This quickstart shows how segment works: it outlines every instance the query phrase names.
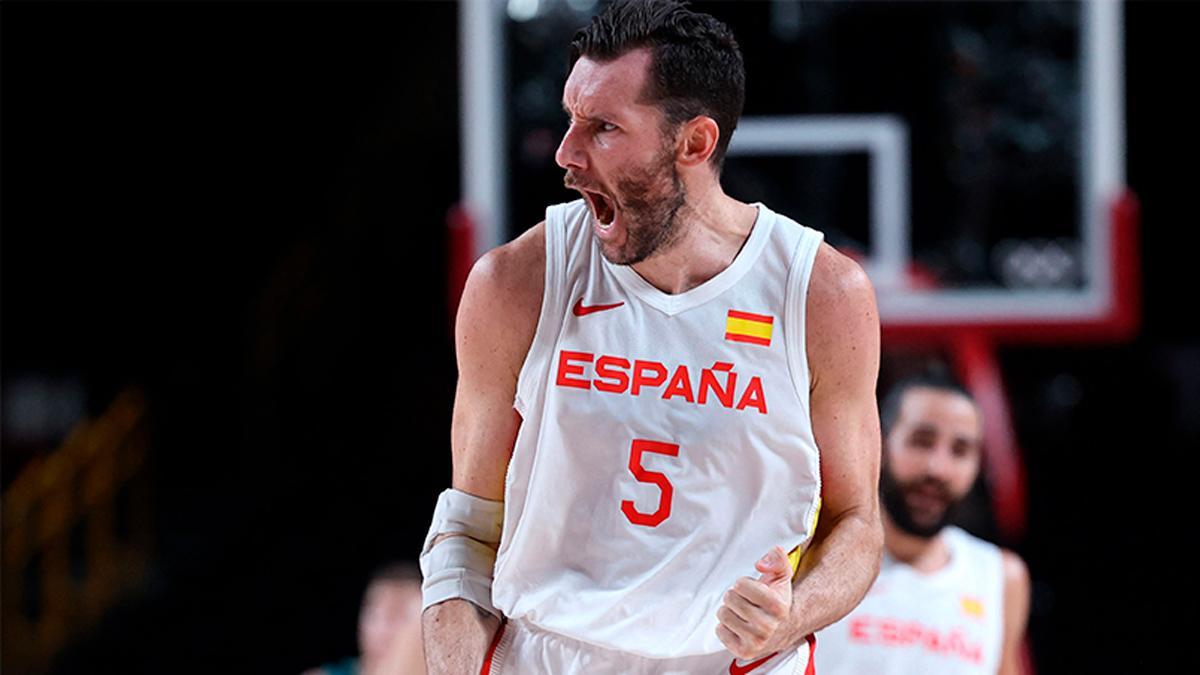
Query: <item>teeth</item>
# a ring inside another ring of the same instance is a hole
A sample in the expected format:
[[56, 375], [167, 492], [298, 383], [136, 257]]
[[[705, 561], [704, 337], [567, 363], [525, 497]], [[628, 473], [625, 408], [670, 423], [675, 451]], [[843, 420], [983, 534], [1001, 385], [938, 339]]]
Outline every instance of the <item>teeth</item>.
[[591, 191], [587, 191], [596, 221], [603, 228], [610, 228], [615, 218], [615, 208], [612, 202], [604, 195], [600, 193]]

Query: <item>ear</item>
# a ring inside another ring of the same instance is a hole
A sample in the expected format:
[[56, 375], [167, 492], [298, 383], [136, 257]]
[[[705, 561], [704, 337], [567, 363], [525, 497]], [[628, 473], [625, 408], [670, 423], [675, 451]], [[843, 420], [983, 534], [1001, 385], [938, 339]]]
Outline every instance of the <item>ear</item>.
[[715, 151], [720, 137], [720, 130], [715, 120], [708, 116], [700, 115], [683, 124], [679, 133], [679, 144], [677, 150], [677, 162], [686, 166], [695, 166], [702, 165], [707, 162]]

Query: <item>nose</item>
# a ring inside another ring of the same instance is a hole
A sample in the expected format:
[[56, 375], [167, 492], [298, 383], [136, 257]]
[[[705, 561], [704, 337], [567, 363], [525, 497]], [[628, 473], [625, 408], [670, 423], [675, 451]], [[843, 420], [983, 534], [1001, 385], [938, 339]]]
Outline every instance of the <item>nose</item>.
[[564, 135], [555, 155], [556, 164], [564, 169], [581, 171], [586, 169], [586, 155], [582, 150], [579, 136], [581, 132], [573, 123]]
[[926, 469], [929, 475], [942, 481], [948, 481], [952, 475], [953, 456], [951, 448], [947, 447], [939, 446], [929, 455]]

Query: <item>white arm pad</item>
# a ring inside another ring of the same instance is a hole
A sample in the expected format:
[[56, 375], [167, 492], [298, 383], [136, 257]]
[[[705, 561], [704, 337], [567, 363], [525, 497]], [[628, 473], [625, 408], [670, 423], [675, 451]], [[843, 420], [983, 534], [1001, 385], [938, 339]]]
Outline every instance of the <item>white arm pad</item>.
[[[494, 548], [499, 543], [503, 518], [503, 502], [483, 499], [455, 489], [447, 489], [439, 496], [432, 523], [419, 559], [423, 577], [423, 609], [446, 600], [457, 598], [465, 600], [498, 617], [502, 614], [492, 606], [491, 588], [496, 555]], [[455, 535], [445, 538], [434, 546], [434, 540], [440, 535]]]

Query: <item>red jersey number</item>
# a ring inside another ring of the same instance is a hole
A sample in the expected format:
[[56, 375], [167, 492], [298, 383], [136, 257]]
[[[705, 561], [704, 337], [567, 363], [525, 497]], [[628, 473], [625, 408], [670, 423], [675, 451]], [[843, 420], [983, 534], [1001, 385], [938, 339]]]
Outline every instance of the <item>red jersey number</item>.
[[652, 513], [643, 513], [637, 510], [632, 500], [622, 500], [621, 509], [632, 524], [650, 527], [658, 526], [670, 516], [673, 496], [673, 486], [664, 474], [647, 470], [641, 465], [643, 453], [656, 453], [671, 456], [679, 456], [679, 445], [643, 439], [633, 439], [629, 463], [629, 470], [639, 482], [655, 484], [661, 490], [658, 508]]

